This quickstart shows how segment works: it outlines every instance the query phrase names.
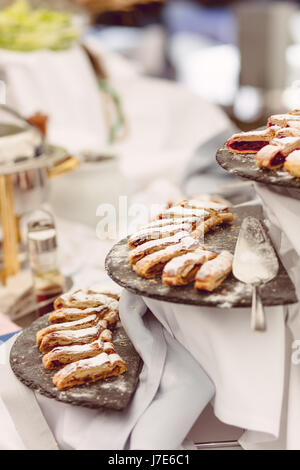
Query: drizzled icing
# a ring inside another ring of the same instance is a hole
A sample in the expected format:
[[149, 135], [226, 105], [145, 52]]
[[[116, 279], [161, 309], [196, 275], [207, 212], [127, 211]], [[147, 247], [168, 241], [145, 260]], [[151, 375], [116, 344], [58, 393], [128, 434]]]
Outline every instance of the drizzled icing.
[[154, 248], [163, 248], [169, 245], [171, 245], [177, 243], [183, 239], [184, 238], [189, 236], [189, 233], [185, 231], [182, 231], [170, 237], [166, 237], [162, 239], [152, 240], [141, 245], [134, 249], [129, 252], [129, 260], [133, 260], [140, 255], [145, 254], [149, 251]]
[[[141, 227], [140, 227], [139, 231], [157, 227], [162, 227], [166, 225], [171, 225], [178, 224], [178, 220], [173, 218], [165, 218], [163, 219], [155, 220]], [[185, 217], [182, 217], [180, 221], [181, 224], [185, 223], [190, 224], [196, 224], [200, 222], [202, 218], [195, 216], [189, 216]]]
[[114, 299], [103, 294], [97, 293], [92, 292], [88, 290], [84, 290], [80, 289], [80, 290], [73, 292], [66, 293], [61, 296], [56, 300], [59, 305], [62, 301], [65, 304], [72, 306], [75, 302], [86, 303], [90, 303], [97, 304], [97, 306], [104, 305], [109, 305], [113, 302], [117, 302]]
[[206, 262], [199, 270], [196, 275], [196, 280], [206, 280], [206, 278], [210, 276], [226, 274], [230, 272], [232, 268], [233, 256], [229, 251], [223, 251], [214, 259]]
[[192, 230], [192, 225], [185, 223], [180, 223], [176, 224], [170, 224], [163, 227], [156, 227], [145, 230], [142, 230], [130, 236], [129, 241], [131, 243], [137, 242], [137, 241], [149, 238], [157, 239], [162, 238], [163, 235], [167, 236], [168, 234], [172, 235], [180, 231], [184, 231], [191, 232]]
[[124, 362], [118, 354], [111, 354], [109, 355], [104, 352], [92, 358], [84, 359], [77, 361], [66, 366], [58, 372], [55, 375], [57, 379], [60, 378], [61, 379], [75, 373], [79, 370], [85, 371], [90, 370], [92, 371], [93, 369], [98, 368], [106, 364], [110, 366], [114, 366], [119, 363], [125, 366]]
[[174, 206], [168, 209], [167, 209], [161, 213], [158, 217], [159, 219], [170, 217], [179, 217], [194, 216], [198, 217], [202, 219], [209, 217], [210, 213], [202, 209], [184, 208], [180, 206]]
[[168, 259], [168, 257], [185, 250], [189, 251], [198, 247], [199, 247], [199, 242], [191, 237], [186, 237], [180, 242], [174, 245], [169, 246], [165, 248], [154, 253], [148, 255], [137, 263], [137, 266], [154, 262], [159, 261], [164, 259]]
[[75, 328], [78, 326], [81, 326], [87, 323], [92, 322], [98, 322], [98, 318], [96, 314], [93, 314], [78, 320], [61, 323], [60, 324], [50, 325], [42, 330], [40, 331], [49, 331], [49, 332], [57, 330], [65, 330]]
[[184, 201], [181, 204], [188, 208], [203, 209], [218, 211], [223, 211], [229, 208], [229, 206], [224, 204], [218, 203], [211, 201], [206, 201], [196, 200], [197, 199], [193, 200]]
[[[195, 265], [203, 263], [209, 259], [213, 254], [212, 252], [200, 249], [190, 253], [188, 253], [178, 257], [174, 258], [166, 264], [166, 265], [162, 273], [168, 276], [175, 276], [177, 275], [186, 268], [190, 268], [187, 270], [190, 271]], [[182, 272], [181, 274], [187, 274]]]

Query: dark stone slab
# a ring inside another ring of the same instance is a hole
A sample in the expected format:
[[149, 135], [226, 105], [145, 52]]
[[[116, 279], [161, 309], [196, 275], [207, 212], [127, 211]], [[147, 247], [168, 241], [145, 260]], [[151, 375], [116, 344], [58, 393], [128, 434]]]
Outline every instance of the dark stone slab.
[[256, 166], [255, 154], [234, 154], [227, 149], [225, 145], [219, 149], [216, 155], [216, 159], [220, 166], [233, 175], [239, 177], [248, 179], [268, 185], [276, 185], [282, 187], [300, 189], [300, 178], [296, 178], [281, 169], [275, 170], [261, 169]]
[[54, 385], [52, 381], [55, 371], [49, 371], [44, 369], [42, 362], [42, 355], [35, 344], [35, 338], [36, 332], [48, 324], [47, 315], [35, 321], [32, 325], [24, 330], [16, 340], [11, 350], [10, 359], [10, 363], [13, 371], [20, 381], [32, 389], [50, 398], [74, 405], [97, 409], [101, 408], [117, 410], [122, 410], [126, 408], [130, 401], [135, 391], [142, 364], [142, 360], [137, 353], [125, 332], [122, 326], [117, 327], [114, 332], [113, 341], [116, 351], [125, 361], [127, 365], [127, 371], [122, 375], [101, 380], [89, 385], [81, 385], [65, 391], [59, 391]]
[[[137, 275], [128, 262], [128, 248], [127, 239], [123, 239], [111, 249], [106, 259], [106, 269], [110, 277], [117, 283], [126, 289], [138, 295], [174, 303], [224, 308], [239, 307], [250, 307], [252, 302], [251, 288], [235, 279], [232, 275], [227, 278], [220, 287], [212, 293], [195, 290], [192, 284], [180, 287], [168, 287], [163, 284], [160, 277], [153, 279], [145, 279]], [[236, 216], [233, 224], [218, 227], [205, 236], [205, 244], [208, 249], [218, 252], [226, 249], [234, 253], [236, 243], [242, 221], [245, 217], [250, 216], [256, 217], [262, 220], [262, 210], [260, 206], [233, 207], [232, 211]], [[275, 279], [264, 285], [260, 289], [263, 302], [265, 306], [283, 305], [295, 303], [297, 299], [294, 286], [281, 262], [279, 272]]]

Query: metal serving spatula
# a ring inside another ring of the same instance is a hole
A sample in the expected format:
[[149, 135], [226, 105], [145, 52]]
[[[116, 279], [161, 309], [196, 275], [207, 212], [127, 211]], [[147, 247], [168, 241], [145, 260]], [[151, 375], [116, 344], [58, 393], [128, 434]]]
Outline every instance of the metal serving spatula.
[[233, 273], [236, 278], [244, 283], [252, 285], [252, 301], [251, 328], [256, 331], [266, 331], [266, 324], [263, 306], [258, 290], [258, 286], [271, 280], [277, 275], [279, 267], [278, 259], [274, 250], [259, 220], [253, 217], [248, 217], [243, 220], [236, 246], [233, 263]]

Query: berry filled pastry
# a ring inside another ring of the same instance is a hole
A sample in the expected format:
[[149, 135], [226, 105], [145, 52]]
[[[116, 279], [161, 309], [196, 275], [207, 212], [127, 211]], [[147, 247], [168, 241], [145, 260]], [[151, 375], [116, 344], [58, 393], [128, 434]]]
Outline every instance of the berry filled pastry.
[[229, 150], [234, 153], [249, 154], [256, 153], [269, 143], [275, 136], [277, 128], [270, 127], [266, 129], [262, 130], [246, 132], [236, 133], [227, 141], [226, 145]]
[[289, 154], [289, 155], [286, 159], [284, 165], [284, 170], [288, 171], [292, 176], [296, 177], [300, 177], [300, 150], [297, 150], [293, 152]]
[[258, 167], [262, 168], [275, 169], [282, 167], [287, 156], [292, 152], [300, 149], [300, 136], [296, 137], [290, 137], [278, 138], [273, 139], [270, 144], [257, 153], [256, 160]]
[[102, 353], [92, 358], [80, 360], [65, 366], [54, 375], [53, 382], [59, 390], [65, 390], [78, 385], [90, 383], [113, 376], [123, 374], [126, 370], [126, 365], [125, 363], [118, 354], [110, 354]]
[[206, 262], [199, 270], [196, 275], [194, 287], [201, 290], [212, 291], [218, 287], [226, 278], [232, 270], [233, 256], [229, 251], [223, 251], [215, 258], [211, 260]]
[[278, 114], [270, 116], [267, 123], [268, 127], [276, 126], [285, 127], [294, 127], [294, 125], [300, 124], [300, 110], [295, 110], [288, 113], [282, 114]]

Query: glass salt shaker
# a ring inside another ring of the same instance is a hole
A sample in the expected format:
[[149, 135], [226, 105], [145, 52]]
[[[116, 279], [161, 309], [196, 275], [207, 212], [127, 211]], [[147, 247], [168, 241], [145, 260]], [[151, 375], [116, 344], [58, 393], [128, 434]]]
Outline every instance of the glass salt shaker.
[[53, 302], [47, 300], [54, 299], [64, 291], [64, 279], [59, 269], [57, 257], [57, 251], [56, 228], [52, 219], [44, 219], [34, 220], [29, 222], [27, 235], [29, 258], [33, 279], [33, 285], [35, 297], [38, 303], [45, 303], [47, 304], [39, 309], [39, 316], [47, 313], [53, 309]]

